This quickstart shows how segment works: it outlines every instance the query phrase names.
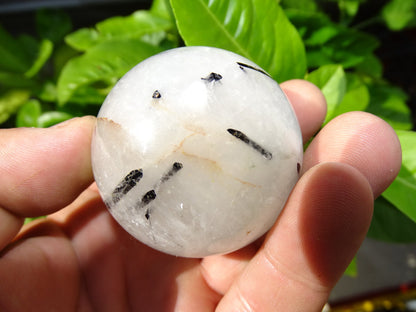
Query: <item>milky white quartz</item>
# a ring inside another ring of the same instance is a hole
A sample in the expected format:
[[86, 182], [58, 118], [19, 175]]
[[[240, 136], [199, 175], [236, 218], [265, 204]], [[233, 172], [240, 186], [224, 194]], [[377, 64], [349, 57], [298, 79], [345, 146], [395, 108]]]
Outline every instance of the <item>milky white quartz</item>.
[[92, 157], [94, 176], [103, 199], [114, 217], [123, 228], [140, 241], [156, 249], [169, 254], [186, 257], [198, 257], [234, 251], [252, 242], [263, 234], [273, 225], [298, 177], [302, 161], [302, 139], [298, 123], [291, 106], [277, 83], [255, 64], [242, 56], [221, 49], [205, 47], [186, 47], [166, 51], [143, 61], [127, 73], [116, 85], [106, 99], [99, 113], [92, 144]]

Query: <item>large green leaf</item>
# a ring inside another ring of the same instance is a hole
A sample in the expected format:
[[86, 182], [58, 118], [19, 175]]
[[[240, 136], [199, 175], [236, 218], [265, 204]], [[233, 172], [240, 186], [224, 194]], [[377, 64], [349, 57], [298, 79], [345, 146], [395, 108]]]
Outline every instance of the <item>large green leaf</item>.
[[416, 222], [416, 132], [412, 131], [397, 131], [402, 147], [403, 154], [402, 155], [402, 167], [397, 178], [393, 182], [389, 188], [382, 194], [388, 201], [396, 206], [402, 213], [415, 222]]
[[84, 54], [78, 57], [71, 59], [64, 67], [58, 80], [57, 89], [58, 102], [61, 105], [65, 104], [78, 89], [87, 85], [98, 82], [103, 82], [107, 84], [114, 82], [135, 65], [146, 58], [151, 56], [161, 51], [161, 49], [138, 40], [123, 39], [121, 40], [113, 40], [104, 42], [90, 49]]
[[326, 99], [327, 105], [327, 115], [325, 120], [325, 124], [326, 123], [333, 118], [336, 110], [339, 105], [343, 99], [346, 92], [346, 88], [347, 82], [345, 73], [341, 65], [325, 65], [312, 72], [306, 76], [306, 80], [310, 81], [320, 88], [324, 95]]
[[265, 70], [277, 81], [303, 77], [306, 71], [306, 64], [304, 46], [297, 31], [287, 18], [276, 0], [197, 0], [193, 1], [183, 0], [170, 0], [177, 20], [179, 32], [187, 45], [198, 45], [219, 47], [239, 54], [253, 61]]

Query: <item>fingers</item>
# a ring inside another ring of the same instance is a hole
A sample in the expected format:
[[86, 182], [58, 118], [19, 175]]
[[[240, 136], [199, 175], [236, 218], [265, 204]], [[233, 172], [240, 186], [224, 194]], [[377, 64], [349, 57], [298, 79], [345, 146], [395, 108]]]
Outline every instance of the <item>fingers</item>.
[[356, 169], [348, 165], [337, 163], [324, 163], [313, 168], [304, 174], [291, 195], [285, 208], [274, 227], [270, 232], [263, 246], [230, 288], [218, 307], [218, 311], [240, 310], [245, 311], [319, 311], [327, 300], [330, 290], [342, 274], [364, 238], [371, 219], [373, 199], [372, 191], [366, 178]]
[[23, 224], [24, 219], [20, 217], [20, 218], [16, 216], [8, 211], [0, 207], [0, 251], [11, 241], [12, 241], [15, 236], [16, 235]]
[[[308, 141], [310, 137], [318, 131], [324, 121], [326, 113], [326, 101], [321, 91], [313, 84], [304, 80], [295, 79], [279, 84], [291, 103], [297, 116], [301, 129], [304, 142]], [[258, 250], [258, 246], [251, 245], [229, 255], [205, 257], [201, 263], [202, 273], [212, 289], [221, 294], [225, 293], [234, 279], [244, 268], [248, 262]]]
[[400, 143], [393, 129], [385, 122], [381, 119], [371, 114], [360, 112], [352, 112], [341, 115], [327, 124], [314, 139], [306, 151], [304, 156], [303, 169], [305, 171], [322, 162], [340, 162], [348, 164], [356, 168], [367, 178], [374, 192], [374, 197], [379, 196], [390, 184], [399, 172], [401, 164], [401, 150]]
[[90, 148], [92, 131], [95, 121], [93, 117], [75, 118], [66, 123], [47, 129], [35, 129], [23, 128], [0, 130], [0, 147], [2, 155], [0, 163], [0, 174], [1, 178], [0, 185], [0, 206], [19, 216], [36, 216], [48, 214], [68, 204], [84, 189], [93, 182], [90, 157]]
[[31, 217], [49, 214], [65, 206], [74, 200], [93, 180], [90, 158], [90, 148], [92, 131], [95, 121], [93, 117], [84, 117], [75, 119], [48, 129], [31, 129], [25, 128], [0, 130], [0, 223], [0, 251], [15, 237], [22, 224], [24, 217]]
[[290, 80], [279, 84], [289, 99], [296, 114], [301, 128], [304, 143], [306, 143], [320, 128], [325, 118], [327, 108], [325, 99], [320, 89], [311, 83], [304, 80]]
[[[225, 293], [230, 287], [230, 283], [221, 282], [226, 275], [231, 279], [236, 279], [247, 272], [254, 265], [263, 266], [267, 273], [269, 255], [290, 267], [297, 262], [291, 254], [290, 250], [298, 251], [303, 247], [303, 252], [295, 271], [300, 276], [308, 276], [307, 280], [311, 280], [317, 283], [308, 285], [313, 289], [314, 285], [321, 285], [320, 289], [321, 293], [320, 300], [325, 300], [327, 285], [332, 285], [343, 271], [363, 240], [371, 218], [369, 217], [374, 196], [378, 196], [392, 181], [400, 169], [401, 157], [400, 144], [394, 131], [389, 125], [379, 118], [370, 114], [359, 112], [343, 114], [333, 120], [321, 131], [306, 150], [303, 167], [304, 176], [294, 190], [273, 231], [271, 231], [263, 247], [246, 269], [243, 264], [247, 263], [246, 249], [230, 255], [223, 256], [217, 260], [222, 264], [213, 266], [213, 259], [203, 260], [203, 273], [211, 287], [220, 293]], [[308, 226], [308, 219], [314, 227], [309, 227], [310, 238], [315, 233], [320, 233], [322, 244], [319, 246], [308, 240], [308, 236], [297, 230], [302, 221]], [[277, 292], [289, 285], [288, 280], [283, 283], [277, 278], [278, 283], [268, 285], [264, 280], [263, 284]], [[239, 270], [220, 270], [237, 259], [241, 261]], [[323, 170], [327, 166], [344, 166], [347, 173]], [[241, 295], [240, 286], [232, 286], [235, 302], [240, 302]], [[312, 192], [314, 185], [327, 192], [321, 191], [319, 197]], [[281, 246], [286, 241], [290, 242], [286, 247], [272, 248], [276, 244]], [[331, 184], [324, 186], [322, 185], [331, 182], [340, 184], [338, 188]], [[215, 274], [224, 277], [215, 279]], [[276, 310], [294, 310], [281, 308]], [[344, 246], [340, 251], [337, 246]], [[330, 165], [326, 162], [337, 162]], [[347, 240], [343, 235], [348, 234]], [[311, 185], [307, 189], [304, 185]], [[299, 311], [310, 310], [305, 308]], [[332, 175], [326, 176], [326, 172]], [[263, 280], [260, 276], [257, 280]], [[255, 281], [249, 281], [257, 285]], [[350, 173], [352, 178], [347, 177]]]

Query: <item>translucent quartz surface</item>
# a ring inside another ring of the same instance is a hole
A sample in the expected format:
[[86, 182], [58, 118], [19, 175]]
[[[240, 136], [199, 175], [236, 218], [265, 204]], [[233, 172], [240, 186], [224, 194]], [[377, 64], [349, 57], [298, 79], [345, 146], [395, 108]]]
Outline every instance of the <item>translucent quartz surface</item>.
[[94, 176], [101, 194], [112, 215], [126, 231], [145, 244], [169, 254], [186, 257], [198, 257], [234, 251], [250, 243], [262, 235], [273, 225], [298, 177], [302, 161], [302, 139], [298, 123], [291, 106], [277, 83], [255, 64], [239, 55], [215, 48], [201, 47], [187, 47], [170, 50], [147, 59], [128, 72], [111, 91], [100, 110], [92, 145], [92, 157]]

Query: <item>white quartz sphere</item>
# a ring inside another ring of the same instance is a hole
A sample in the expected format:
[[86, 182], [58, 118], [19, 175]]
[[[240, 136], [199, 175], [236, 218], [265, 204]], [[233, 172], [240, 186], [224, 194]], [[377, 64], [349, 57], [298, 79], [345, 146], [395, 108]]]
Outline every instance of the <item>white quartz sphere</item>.
[[254, 63], [243, 57], [221, 49], [206, 47], [184, 47], [163, 52], [142, 62], [129, 71], [116, 85], [105, 100], [99, 113], [92, 144], [92, 160], [94, 176], [103, 199], [112, 215], [125, 230], [142, 242], [165, 253], [186, 257], [202, 257], [214, 254], [232, 252], [256, 240], [273, 225], [299, 176], [303, 153], [301, 132], [293, 109], [277, 83]]

